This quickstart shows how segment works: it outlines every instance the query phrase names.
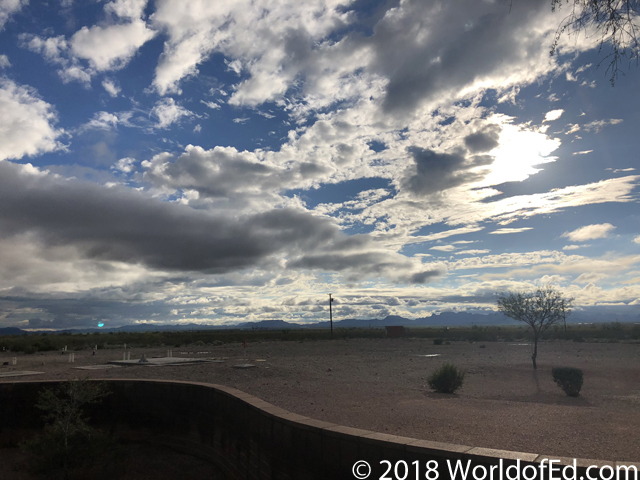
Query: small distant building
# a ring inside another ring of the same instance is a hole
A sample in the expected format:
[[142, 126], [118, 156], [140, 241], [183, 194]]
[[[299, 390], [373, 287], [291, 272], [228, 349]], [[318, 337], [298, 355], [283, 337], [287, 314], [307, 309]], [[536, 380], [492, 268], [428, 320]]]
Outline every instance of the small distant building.
[[405, 327], [403, 326], [385, 326], [386, 336], [389, 338], [399, 338], [404, 336], [405, 332]]

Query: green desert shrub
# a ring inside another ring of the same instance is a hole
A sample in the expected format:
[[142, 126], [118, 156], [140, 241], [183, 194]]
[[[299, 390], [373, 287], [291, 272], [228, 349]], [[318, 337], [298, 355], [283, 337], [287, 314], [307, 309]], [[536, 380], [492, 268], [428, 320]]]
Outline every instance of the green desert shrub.
[[20, 444], [24, 452], [31, 455], [30, 468], [36, 473], [44, 473], [50, 478], [61, 478], [68, 479], [70, 472], [79, 468], [99, 462], [113, 463], [113, 455], [117, 456], [115, 443], [100, 431], [88, 425], [84, 407], [99, 402], [110, 393], [106, 384], [83, 379], [61, 383], [57, 389], [44, 389], [40, 393], [36, 407], [44, 412], [43, 419], [47, 424], [40, 434]]
[[462, 387], [465, 375], [466, 373], [451, 363], [444, 363], [441, 367], [432, 373], [427, 380], [430, 388], [441, 393], [453, 393], [461, 387]]
[[583, 382], [583, 373], [581, 369], [570, 367], [557, 367], [552, 369], [552, 375], [556, 384], [562, 388], [565, 393], [569, 396], [575, 397], [579, 395]]

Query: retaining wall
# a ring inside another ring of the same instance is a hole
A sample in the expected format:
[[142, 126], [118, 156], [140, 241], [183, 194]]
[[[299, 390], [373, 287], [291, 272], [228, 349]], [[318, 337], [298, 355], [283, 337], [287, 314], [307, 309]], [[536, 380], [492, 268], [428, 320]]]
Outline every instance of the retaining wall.
[[[439, 480], [449, 478], [448, 461], [453, 465], [459, 459], [464, 467], [471, 460], [468, 478], [489, 478], [502, 479], [496, 467], [506, 468], [520, 459], [522, 467], [532, 465], [537, 471], [544, 456], [537, 454], [505, 451], [407, 438], [346, 427], [312, 419], [285, 411], [253, 396], [225, 386], [188, 382], [148, 380], [107, 380], [113, 393], [100, 404], [90, 408], [89, 415], [95, 424], [129, 440], [161, 444], [214, 461], [226, 474], [229, 479], [351, 480], [355, 478], [352, 468], [356, 462], [364, 460], [371, 466], [370, 479], [401, 479], [404, 475], [403, 460], [409, 468], [405, 479], [435, 479], [434, 471], [426, 478], [427, 462], [431, 461]], [[0, 444], [18, 440], [41, 426], [41, 412], [34, 407], [40, 388], [56, 386], [59, 382], [16, 382], [0, 384]], [[629, 463], [578, 459], [577, 479], [586, 478], [586, 467], [593, 465], [617, 467]], [[561, 467], [572, 464], [573, 459], [559, 458]], [[366, 474], [367, 468], [362, 464], [357, 473]], [[388, 466], [384, 461], [388, 461], [391, 468], [385, 477]], [[589, 473], [594, 477], [597, 471], [593, 470]], [[474, 472], [473, 467], [482, 466]]]

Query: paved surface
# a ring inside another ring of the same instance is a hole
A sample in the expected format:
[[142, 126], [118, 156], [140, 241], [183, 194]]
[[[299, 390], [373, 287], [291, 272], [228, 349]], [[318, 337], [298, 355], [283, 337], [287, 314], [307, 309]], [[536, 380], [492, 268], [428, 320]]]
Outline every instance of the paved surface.
[[44, 374], [44, 372], [30, 371], [0, 371], [0, 378], [9, 377], [25, 376], [34, 375]]
[[111, 365], [108, 364], [104, 365], [91, 365], [87, 366], [71, 367], [75, 369], [88, 370], [101, 370], [115, 368], [121, 368], [121, 366], [119, 365]]
[[189, 357], [185, 358], [177, 357], [148, 357], [145, 362], [140, 359], [120, 360], [116, 360], [107, 362], [112, 365], [129, 366], [170, 366], [194, 364], [205, 363], [221, 363], [225, 361], [221, 360], [215, 360], [203, 358], [197, 358]]

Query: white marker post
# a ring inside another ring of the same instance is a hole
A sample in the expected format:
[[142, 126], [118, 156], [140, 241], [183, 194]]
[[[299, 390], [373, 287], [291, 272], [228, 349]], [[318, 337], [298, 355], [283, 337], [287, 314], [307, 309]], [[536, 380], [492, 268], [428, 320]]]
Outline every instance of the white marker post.
[[12, 365], [17, 365], [17, 357], [12, 357]]

